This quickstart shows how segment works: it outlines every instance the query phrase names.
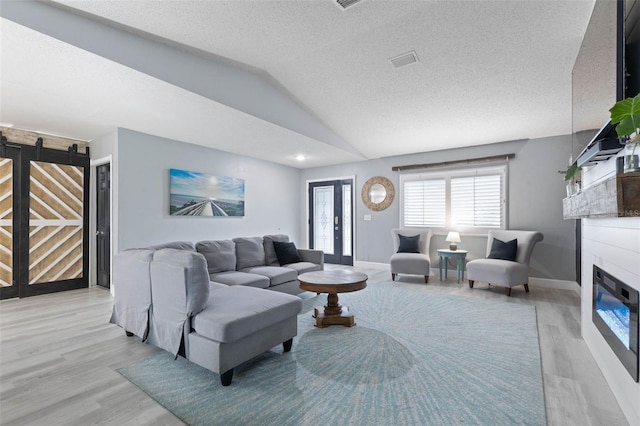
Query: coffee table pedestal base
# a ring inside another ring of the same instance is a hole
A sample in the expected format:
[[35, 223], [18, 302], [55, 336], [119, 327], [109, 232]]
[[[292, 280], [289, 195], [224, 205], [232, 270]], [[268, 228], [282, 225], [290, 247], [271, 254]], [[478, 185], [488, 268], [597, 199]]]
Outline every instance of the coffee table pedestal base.
[[340, 312], [336, 314], [327, 314], [326, 309], [321, 307], [317, 308], [314, 308], [314, 313], [313, 317], [316, 319], [315, 323], [315, 327], [322, 328], [332, 325], [342, 325], [347, 327], [351, 327], [356, 325], [354, 315], [350, 313], [348, 307], [342, 306]]

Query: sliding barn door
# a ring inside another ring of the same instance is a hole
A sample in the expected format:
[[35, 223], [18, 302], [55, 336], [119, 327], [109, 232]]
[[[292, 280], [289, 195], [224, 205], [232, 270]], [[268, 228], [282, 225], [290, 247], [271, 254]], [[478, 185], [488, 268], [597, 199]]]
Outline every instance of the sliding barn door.
[[29, 285], [36, 285], [53, 282], [83, 278], [83, 247], [84, 171], [82, 167], [69, 165], [32, 161], [30, 165], [29, 218]]
[[16, 258], [14, 254], [15, 239], [14, 208], [14, 197], [16, 180], [15, 175], [16, 160], [18, 159], [18, 150], [14, 148], [3, 147], [0, 153], [0, 297], [4, 298], [9, 297], [16, 297], [18, 294], [18, 288], [16, 284], [14, 271], [17, 265]]
[[[88, 196], [87, 192], [89, 156], [42, 148], [20, 145], [14, 158], [1, 158], [0, 167], [2, 195], [0, 202], [1, 247], [0, 262], [1, 298], [41, 294], [84, 287], [88, 286], [87, 274], [88, 270]], [[11, 183], [13, 189], [9, 195], [5, 180]]]

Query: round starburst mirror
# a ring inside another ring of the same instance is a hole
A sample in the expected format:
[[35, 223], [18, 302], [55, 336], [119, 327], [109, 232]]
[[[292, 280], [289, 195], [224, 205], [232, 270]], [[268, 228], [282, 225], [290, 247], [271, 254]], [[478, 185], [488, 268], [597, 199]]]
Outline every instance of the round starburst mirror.
[[383, 210], [390, 206], [395, 196], [395, 190], [392, 182], [388, 178], [380, 176], [369, 178], [362, 187], [361, 197], [363, 202], [370, 210], [377, 211]]

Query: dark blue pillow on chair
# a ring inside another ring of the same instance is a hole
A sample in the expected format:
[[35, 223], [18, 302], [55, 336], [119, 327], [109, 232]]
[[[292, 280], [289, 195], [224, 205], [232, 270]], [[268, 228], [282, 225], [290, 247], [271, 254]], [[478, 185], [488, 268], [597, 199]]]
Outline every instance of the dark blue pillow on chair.
[[494, 237], [488, 258], [493, 259], [498, 259], [512, 261], [516, 261], [517, 245], [517, 239], [512, 240], [507, 242], [504, 242]]
[[398, 236], [400, 241], [398, 250], [396, 251], [399, 253], [420, 253], [419, 247], [419, 243], [420, 235], [410, 236], [399, 235]]

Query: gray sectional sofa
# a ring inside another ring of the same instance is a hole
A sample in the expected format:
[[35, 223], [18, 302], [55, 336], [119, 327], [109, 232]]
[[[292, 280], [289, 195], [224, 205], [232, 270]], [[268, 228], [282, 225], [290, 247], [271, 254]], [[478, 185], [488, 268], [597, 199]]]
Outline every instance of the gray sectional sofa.
[[[297, 273], [323, 269], [323, 255], [321, 251], [291, 248], [286, 235], [230, 239], [228, 240], [191, 242], [173, 242], [141, 249], [125, 250], [114, 257], [114, 303], [111, 322], [122, 327], [129, 336], [136, 334], [144, 341], [220, 374], [222, 385], [227, 387], [232, 381], [234, 367], [282, 343], [285, 353], [291, 349], [293, 338], [297, 333], [297, 316], [302, 310], [302, 300], [298, 297], [287, 293], [299, 293]], [[285, 247], [285, 252], [294, 257], [281, 256], [274, 246]], [[296, 262], [280, 264], [283, 259]]]
[[301, 292], [297, 279], [298, 275], [307, 272], [323, 270], [324, 266], [324, 254], [321, 250], [297, 249], [299, 259], [291, 263], [280, 263], [278, 257], [275, 246], [281, 243], [289, 243], [289, 236], [282, 234], [259, 237], [246, 237], [227, 240], [201, 241], [195, 244], [195, 250], [203, 255], [207, 261], [211, 281], [217, 282], [228, 285], [241, 285], [274, 290], [292, 294], [297, 294]]

